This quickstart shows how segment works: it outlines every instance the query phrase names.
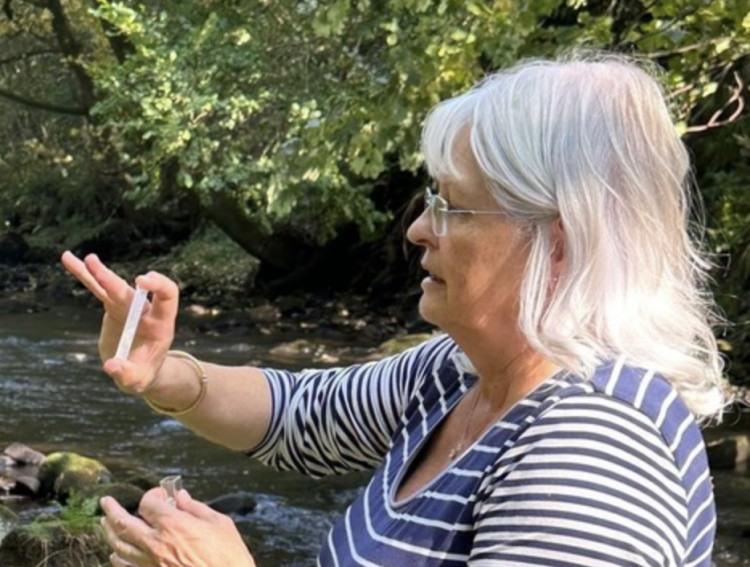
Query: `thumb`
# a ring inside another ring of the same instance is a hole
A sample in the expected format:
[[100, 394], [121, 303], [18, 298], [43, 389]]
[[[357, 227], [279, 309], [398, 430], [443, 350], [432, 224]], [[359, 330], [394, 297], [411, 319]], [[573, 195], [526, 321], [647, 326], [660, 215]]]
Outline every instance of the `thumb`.
[[126, 393], [131, 394], [142, 395], [146, 388], [146, 386], [149, 382], [144, 377], [143, 369], [132, 361], [116, 358], [112, 358], [105, 361], [103, 365], [103, 369], [115, 382], [118, 387]]
[[207, 520], [214, 518], [218, 513], [207, 505], [199, 501], [193, 499], [188, 492], [189, 491], [183, 489], [177, 492], [175, 496], [175, 501], [178, 509], [188, 513], [200, 519]]

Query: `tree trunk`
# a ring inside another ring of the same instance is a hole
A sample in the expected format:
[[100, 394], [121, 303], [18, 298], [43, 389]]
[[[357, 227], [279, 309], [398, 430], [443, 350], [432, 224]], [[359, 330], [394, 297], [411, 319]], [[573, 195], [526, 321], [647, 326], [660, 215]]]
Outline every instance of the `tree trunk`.
[[203, 207], [209, 219], [213, 222], [236, 243], [253, 256], [260, 260], [267, 275], [272, 278], [280, 277], [295, 271], [308, 264], [314, 257], [314, 248], [298, 239], [286, 234], [279, 232], [269, 235], [250, 217], [245, 212], [229, 193], [223, 192], [218, 192], [213, 195], [212, 204]]
[[46, 0], [44, 5], [52, 15], [52, 28], [62, 52], [66, 57], [70, 68], [75, 78], [77, 86], [76, 98], [80, 101], [81, 106], [88, 111], [95, 104], [95, 87], [92, 79], [81, 62], [82, 50], [81, 44], [75, 35], [60, 0]]

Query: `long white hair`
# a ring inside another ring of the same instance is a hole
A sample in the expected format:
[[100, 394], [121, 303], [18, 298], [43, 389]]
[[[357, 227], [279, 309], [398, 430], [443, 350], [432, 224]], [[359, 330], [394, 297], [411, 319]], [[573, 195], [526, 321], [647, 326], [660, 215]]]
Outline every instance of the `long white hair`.
[[[701, 250], [699, 238], [691, 233], [690, 217], [694, 199], [689, 156], [675, 129], [658, 79], [632, 60], [616, 54], [570, 55], [556, 61], [529, 60], [489, 76], [466, 93], [435, 106], [425, 122], [421, 144], [430, 175], [461, 177], [452, 152], [459, 134], [468, 129], [471, 151], [499, 205], [529, 230], [531, 253], [524, 274], [519, 324], [531, 346], [566, 369], [589, 377], [602, 361], [623, 358], [627, 363], [657, 371], [669, 379], [697, 418], [719, 417], [723, 406], [722, 363], [711, 326], [718, 321], [707, 283], [709, 264]], [[552, 276], [553, 241], [550, 227], [561, 222], [564, 234], [564, 268]]]

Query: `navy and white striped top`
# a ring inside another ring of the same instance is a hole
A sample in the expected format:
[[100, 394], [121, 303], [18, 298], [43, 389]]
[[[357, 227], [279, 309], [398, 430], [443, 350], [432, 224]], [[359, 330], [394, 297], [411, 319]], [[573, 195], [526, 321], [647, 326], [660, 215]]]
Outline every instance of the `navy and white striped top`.
[[477, 380], [454, 363], [458, 348], [448, 336], [440, 336], [401, 354], [376, 362], [345, 368], [291, 372], [263, 369], [272, 389], [274, 409], [270, 430], [253, 454], [267, 464], [284, 470], [295, 469], [313, 477], [377, 468], [369, 484], [330, 531], [317, 562], [324, 567], [374, 566], [410, 567], [431, 566], [594, 566], [629, 565], [710, 566], [716, 516], [702, 435], [683, 402], [665, 379], [653, 373], [615, 363], [601, 366], [589, 382], [564, 372], [548, 379], [496, 422], [468, 449], [419, 492], [396, 503], [395, 490], [415, 456], [437, 426]]

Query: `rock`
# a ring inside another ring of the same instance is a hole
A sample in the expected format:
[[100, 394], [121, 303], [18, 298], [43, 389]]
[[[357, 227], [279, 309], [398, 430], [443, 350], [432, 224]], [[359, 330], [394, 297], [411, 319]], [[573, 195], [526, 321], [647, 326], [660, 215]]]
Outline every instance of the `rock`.
[[250, 308], [247, 311], [248, 317], [251, 322], [258, 323], [273, 323], [279, 321], [281, 318], [281, 311], [276, 307], [268, 303]]
[[733, 470], [739, 465], [748, 461], [750, 454], [750, 441], [747, 435], [742, 434], [725, 437], [715, 440], [708, 443], [706, 448], [710, 467], [713, 470]]
[[10, 265], [17, 265], [27, 261], [29, 254], [29, 245], [21, 235], [15, 232], [8, 232], [0, 236], [0, 263]]
[[[145, 491], [138, 487], [131, 484], [123, 483], [109, 483], [90, 486], [83, 489], [80, 494], [85, 498], [96, 498], [98, 500], [105, 496], [111, 496], [124, 508], [133, 515], [138, 510], [141, 499]], [[102, 514], [101, 506], [97, 506], [97, 513]]]
[[38, 479], [39, 468], [45, 458], [44, 454], [20, 443], [14, 443], [6, 448], [0, 456], [0, 488], [13, 495], [32, 496], [36, 495], [40, 486]]
[[378, 350], [379, 353], [386, 356], [390, 355], [397, 354], [409, 348], [417, 345], [429, 339], [434, 337], [434, 335], [429, 333], [419, 333], [415, 334], [401, 335], [385, 341], [379, 345]]
[[210, 317], [215, 316], [219, 313], [219, 309], [210, 308], [202, 305], [196, 304], [190, 304], [184, 308], [184, 312], [189, 315], [193, 317]]
[[0, 543], [0, 565], [10, 567], [40, 566], [51, 567], [97, 567], [108, 564], [108, 560], [111, 550], [104, 539], [97, 521], [92, 521], [88, 532], [71, 531], [62, 523], [55, 519], [47, 522], [35, 522], [29, 525], [12, 529]]
[[144, 492], [159, 485], [160, 478], [154, 474], [139, 472], [123, 479], [122, 483], [131, 485], [141, 489]]
[[308, 340], [302, 339], [298, 339], [293, 341], [282, 343], [271, 348], [269, 352], [274, 358], [282, 360], [295, 360], [301, 358], [307, 358], [311, 357], [313, 353], [317, 352], [320, 346]]
[[238, 515], [245, 515], [254, 511], [257, 506], [257, 502], [254, 496], [245, 492], [238, 492], [218, 497], [205, 503], [211, 508], [220, 513], [229, 515], [233, 514]]
[[82, 492], [93, 485], [111, 483], [112, 476], [108, 469], [99, 461], [70, 452], [57, 452], [47, 456], [39, 471], [39, 479], [40, 483], [39, 494], [44, 498], [55, 499], [63, 504], [73, 492]]
[[21, 443], [14, 443], [5, 448], [3, 455], [10, 457], [19, 465], [25, 465], [40, 466], [45, 459], [45, 455]]
[[35, 476], [27, 475], [20, 475], [15, 478], [15, 484], [10, 491], [10, 494], [21, 496], [35, 497], [39, 492], [40, 484], [39, 479]]

